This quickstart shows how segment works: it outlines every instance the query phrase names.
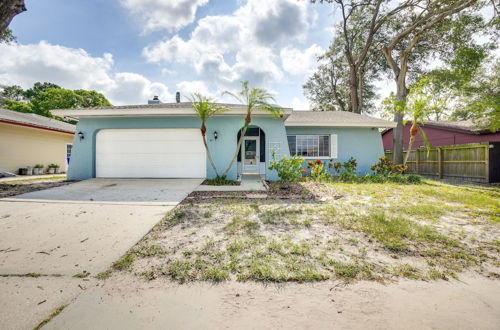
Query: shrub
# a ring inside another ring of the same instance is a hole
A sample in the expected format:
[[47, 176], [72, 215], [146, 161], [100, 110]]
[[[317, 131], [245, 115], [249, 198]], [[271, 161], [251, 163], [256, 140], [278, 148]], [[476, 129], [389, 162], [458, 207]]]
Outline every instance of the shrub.
[[387, 176], [377, 173], [373, 173], [375, 174], [367, 174], [363, 177], [363, 181], [367, 182], [378, 183], [385, 183], [387, 180]]
[[406, 177], [407, 182], [410, 183], [414, 184], [418, 184], [422, 182], [422, 177], [420, 175], [412, 174], [408, 174]]
[[303, 172], [302, 166], [304, 162], [304, 159], [295, 155], [289, 158], [285, 154], [280, 160], [276, 160], [273, 153], [273, 159], [270, 164], [269, 169], [272, 170], [276, 170], [277, 173], [281, 181], [288, 182], [294, 182], [299, 181], [302, 176]]
[[389, 176], [392, 173], [398, 173], [402, 174], [409, 168], [405, 165], [401, 164], [395, 165], [391, 160], [387, 159], [388, 158], [384, 156], [379, 158], [379, 161], [371, 166], [371, 170], [378, 174], [385, 176]]
[[323, 162], [319, 159], [315, 160], [317, 161], [309, 161], [307, 166], [310, 170], [310, 175], [313, 180], [318, 181], [324, 181], [328, 179], [329, 179], [330, 175], [328, 172], [325, 168], [325, 163]]

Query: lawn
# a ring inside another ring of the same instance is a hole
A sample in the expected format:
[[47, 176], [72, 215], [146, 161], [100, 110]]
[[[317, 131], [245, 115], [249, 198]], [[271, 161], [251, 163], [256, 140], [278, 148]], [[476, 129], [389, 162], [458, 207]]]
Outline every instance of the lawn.
[[454, 186], [427, 180], [419, 185], [397, 184], [356, 184], [304, 182], [285, 187], [273, 183], [266, 198], [247, 198], [254, 196], [243, 193], [193, 193], [184, 201], [123, 257], [114, 264], [113, 271], [127, 271], [149, 280], [161, 277], [167, 277], [182, 282], [198, 280], [213, 281], [236, 280], [240, 281], [299, 282], [338, 279], [346, 281], [371, 280], [384, 282], [403, 277], [418, 280], [428, 280], [458, 278], [461, 272], [468, 271], [495, 278], [500, 278], [500, 191], [476, 186]]

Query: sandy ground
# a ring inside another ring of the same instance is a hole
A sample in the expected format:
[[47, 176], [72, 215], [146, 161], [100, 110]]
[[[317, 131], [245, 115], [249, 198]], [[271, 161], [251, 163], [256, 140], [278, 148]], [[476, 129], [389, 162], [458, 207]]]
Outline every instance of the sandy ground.
[[436, 281], [428, 282], [404, 280], [388, 285], [363, 281], [347, 286], [338, 282], [329, 281], [310, 284], [267, 285], [232, 281], [217, 285], [200, 282], [181, 285], [163, 279], [147, 282], [125, 274], [118, 274], [107, 280], [100, 286], [88, 290], [47, 325], [46, 329], [241, 329], [458, 329], [500, 329], [500, 281], [472, 275], [463, 276], [461, 281]]

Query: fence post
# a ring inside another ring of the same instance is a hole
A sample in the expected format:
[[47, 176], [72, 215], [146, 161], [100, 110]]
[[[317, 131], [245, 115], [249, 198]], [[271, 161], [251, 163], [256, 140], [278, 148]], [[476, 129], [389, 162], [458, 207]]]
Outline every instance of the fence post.
[[488, 184], [490, 182], [489, 179], [490, 179], [489, 176], [489, 141], [485, 146], [485, 180]]
[[419, 148], [415, 149], [415, 153], [416, 169], [415, 171], [418, 175], [420, 172], [420, 162], [419, 149], [417, 149]]
[[443, 178], [443, 166], [442, 153], [442, 149], [438, 147], [437, 149], [438, 155], [438, 175], [440, 179]]

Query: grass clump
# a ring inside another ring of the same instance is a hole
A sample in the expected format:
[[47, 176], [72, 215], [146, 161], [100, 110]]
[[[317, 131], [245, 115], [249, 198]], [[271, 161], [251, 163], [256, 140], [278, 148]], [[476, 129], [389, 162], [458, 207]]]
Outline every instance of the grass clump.
[[233, 186], [240, 185], [240, 182], [238, 181], [226, 179], [227, 178], [223, 177], [218, 176], [218, 177], [210, 179], [206, 179], [202, 184], [204, 185], [221, 186]]
[[130, 268], [135, 259], [133, 254], [129, 253], [127, 253], [119, 259], [112, 264], [112, 268], [119, 271], [122, 271], [127, 269]]
[[68, 305], [62, 305], [57, 308], [45, 319], [38, 324], [33, 330], [38, 330], [42, 328], [47, 324], [54, 318], [60, 314], [67, 306]]
[[95, 278], [100, 280], [104, 280], [109, 278], [110, 276], [111, 278], [112, 272], [111, 270], [107, 270], [102, 272], [101, 272], [96, 275]]

